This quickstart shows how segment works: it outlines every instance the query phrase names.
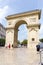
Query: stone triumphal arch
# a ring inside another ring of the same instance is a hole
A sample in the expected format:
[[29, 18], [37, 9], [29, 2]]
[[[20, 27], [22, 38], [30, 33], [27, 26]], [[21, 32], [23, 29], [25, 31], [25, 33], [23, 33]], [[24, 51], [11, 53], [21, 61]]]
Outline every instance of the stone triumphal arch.
[[18, 27], [22, 24], [26, 24], [28, 31], [28, 42], [27, 47], [31, 47], [31, 49], [33, 45], [34, 46], [39, 43], [39, 36], [38, 38], [39, 33], [38, 32], [40, 28], [40, 23], [39, 22], [41, 11], [39, 10], [33, 10], [35, 11], [31, 11], [18, 14], [7, 16], [6, 18], [8, 22], [8, 25], [6, 29], [6, 45], [11, 44], [12, 47], [12, 43], [15, 48], [17, 46], [17, 42], [18, 30], [19, 32]]

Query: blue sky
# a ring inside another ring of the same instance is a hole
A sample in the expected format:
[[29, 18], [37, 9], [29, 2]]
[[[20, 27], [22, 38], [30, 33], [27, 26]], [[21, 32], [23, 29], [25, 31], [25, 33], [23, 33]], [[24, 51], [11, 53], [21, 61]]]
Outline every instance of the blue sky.
[[[43, 30], [43, 0], [0, 0], [0, 23], [2, 23], [5, 26], [7, 25], [7, 22], [5, 18], [5, 16], [11, 15], [11, 14], [17, 14], [17, 13], [26, 12], [26, 11], [35, 10], [35, 9], [41, 9], [42, 10], [42, 12], [41, 12], [41, 19], [40, 19], [41, 27], [39, 32], [40, 35], [39, 35], [39, 38], [43, 38], [43, 31], [42, 30]], [[26, 29], [26, 25], [22, 25], [19, 27], [20, 30], [18, 34], [19, 37], [18, 38], [19, 40], [22, 41], [22, 40], [27, 38], [27, 29]], [[21, 35], [23, 35], [21, 36]], [[23, 29], [23, 30], [22, 29]], [[22, 31], [21, 31], [22, 30]]]

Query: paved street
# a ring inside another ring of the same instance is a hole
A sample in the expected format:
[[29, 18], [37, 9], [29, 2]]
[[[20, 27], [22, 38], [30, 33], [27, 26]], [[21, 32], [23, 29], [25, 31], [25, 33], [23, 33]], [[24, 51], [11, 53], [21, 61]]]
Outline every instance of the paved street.
[[[25, 48], [16, 48], [12, 49], [0, 48], [0, 65], [29, 65], [29, 54], [29, 49]], [[35, 64], [34, 65], [38, 65], [37, 63], [33, 63]], [[31, 65], [33, 65], [34, 64], [30, 64]], [[37, 62], [39, 63], [38, 60]], [[34, 61], [36, 62], [36, 60]], [[32, 62], [32, 61], [31, 60], [31, 62]]]

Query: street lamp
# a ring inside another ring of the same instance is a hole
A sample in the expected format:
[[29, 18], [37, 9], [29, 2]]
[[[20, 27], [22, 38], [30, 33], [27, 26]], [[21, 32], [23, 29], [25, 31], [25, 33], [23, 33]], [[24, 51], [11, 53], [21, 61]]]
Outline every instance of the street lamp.
[[42, 45], [36, 45], [37, 52], [39, 52], [40, 56], [40, 64], [43, 65], [42, 60], [42, 55], [43, 47], [40, 46]]

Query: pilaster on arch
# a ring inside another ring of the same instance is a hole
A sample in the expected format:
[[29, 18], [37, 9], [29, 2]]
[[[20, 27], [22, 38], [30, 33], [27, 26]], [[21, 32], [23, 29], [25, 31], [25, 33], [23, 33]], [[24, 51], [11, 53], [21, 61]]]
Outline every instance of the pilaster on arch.
[[[27, 25], [28, 33], [28, 47], [30, 48], [35, 48], [35, 46], [39, 43], [39, 35], [40, 23], [38, 24], [39, 23], [35, 24], [31, 25], [33, 24], [29, 25]], [[33, 47], [33, 46], [34, 46], [34, 47]]]
[[6, 37], [7, 41], [6, 39], [6, 45], [4, 46], [8, 46], [10, 43], [11, 47], [14, 42], [14, 28], [12, 27], [7, 27], [6, 30]]

